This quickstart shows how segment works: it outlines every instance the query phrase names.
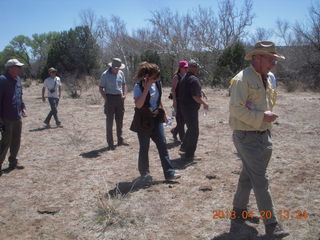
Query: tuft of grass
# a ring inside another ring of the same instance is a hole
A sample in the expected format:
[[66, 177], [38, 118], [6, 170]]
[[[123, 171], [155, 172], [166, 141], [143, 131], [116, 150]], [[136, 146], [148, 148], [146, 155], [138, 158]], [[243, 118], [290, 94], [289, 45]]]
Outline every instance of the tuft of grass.
[[116, 197], [111, 197], [108, 193], [105, 197], [100, 197], [97, 204], [96, 217], [96, 222], [102, 226], [102, 231], [105, 232], [109, 227], [116, 228], [122, 228], [126, 227], [130, 225], [136, 225], [139, 220], [131, 211], [129, 204], [126, 200], [127, 195], [116, 194]]

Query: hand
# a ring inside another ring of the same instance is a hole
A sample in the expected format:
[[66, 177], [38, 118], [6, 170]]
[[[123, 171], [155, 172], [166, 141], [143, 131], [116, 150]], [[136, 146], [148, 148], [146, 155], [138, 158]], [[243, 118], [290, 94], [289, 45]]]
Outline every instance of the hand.
[[203, 107], [206, 111], [207, 110], [209, 109], [209, 105], [207, 103], [203, 103]]
[[142, 84], [142, 85], [144, 89], [149, 91], [149, 90], [154, 82], [153, 81], [149, 79], [145, 79]]
[[27, 117], [28, 115], [25, 109], [22, 110], [22, 115], [23, 117]]
[[44, 96], [42, 98], [43, 103], [44, 102], [46, 101], [46, 100]]
[[278, 117], [279, 116], [274, 113], [270, 111], [265, 111], [264, 114], [263, 121], [267, 122], [271, 122], [275, 121]]
[[122, 95], [122, 99], [125, 100], [126, 96], [127, 95]]

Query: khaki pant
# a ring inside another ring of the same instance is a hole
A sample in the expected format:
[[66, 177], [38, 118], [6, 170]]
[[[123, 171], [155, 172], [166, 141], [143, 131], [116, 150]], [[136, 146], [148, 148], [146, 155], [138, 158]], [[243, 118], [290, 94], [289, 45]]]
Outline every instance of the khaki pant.
[[17, 164], [17, 155], [20, 148], [21, 133], [22, 127], [22, 121], [21, 119], [17, 120], [11, 120], [3, 119], [4, 123], [4, 133], [3, 133], [0, 145], [0, 168], [6, 157], [6, 155], [10, 147], [9, 166], [10, 167], [15, 167]]
[[233, 133], [233, 138], [234, 144], [243, 163], [235, 196], [234, 195], [233, 206], [240, 209], [246, 209], [249, 201], [249, 196], [252, 188], [253, 189], [259, 211], [266, 225], [277, 221], [274, 210], [271, 194], [269, 190], [267, 171], [268, 164], [272, 153], [272, 147], [271, 134], [269, 130], [264, 132], [244, 131], [235, 130]]

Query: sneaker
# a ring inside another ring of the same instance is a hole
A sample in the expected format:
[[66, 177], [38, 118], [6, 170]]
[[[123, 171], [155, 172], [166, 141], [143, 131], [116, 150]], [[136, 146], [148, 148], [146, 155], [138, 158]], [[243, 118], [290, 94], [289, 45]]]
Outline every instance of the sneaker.
[[289, 234], [289, 233], [283, 230], [282, 226], [279, 223], [275, 222], [277, 223], [273, 223], [265, 225], [265, 228], [266, 236], [270, 238], [271, 239], [280, 239], [288, 236]]
[[56, 123], [57, 127], [61, 127], [62, 128], [63, 127], [61, 123], [62, 122], [58, 122]]
[[177, 173], [175, 173], [169, 176], [165, 177], [166, 181], [171, 181], [181, 178], [181, 175]]
[[189, 157], [184, 157], [186, 156], [182, 157], [182, 160], [186, 162], [192, 162], [201, 161], [202, 159], [202, 158], [197, 156]]

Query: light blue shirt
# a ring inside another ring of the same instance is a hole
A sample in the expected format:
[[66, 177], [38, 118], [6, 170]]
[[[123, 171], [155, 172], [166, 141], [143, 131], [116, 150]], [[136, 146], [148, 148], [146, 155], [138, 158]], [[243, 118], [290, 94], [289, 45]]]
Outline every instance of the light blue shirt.
[[127, 84], [126, 83], [125, 80], [125, 76], [123, 72], [120, 69], [119, 71], [117, 74], [117, 75], [112, 74], [111, 69], [110, 67], [109, 69], [102, 73], [99, 85], [99, 87], [104, 88], [104, 90], [105, 94], [122, 95], [123, 95], [123, 85]]
[[[157, 103], [160, 95], [159, 92], [159, 91], [155, 83], [154, 82], [151, 86], [151, 88], [149, 90], [150, 95], [150, 99], [149, 103], [152, 110], [153, 111], [157, 109], [158, 107]], [[137, 83], [136, 85], [135, 83], [134, 90], [133, 96], [134, 94], [134, 99], [138, 98], [143, 95], [140, 87]]]

